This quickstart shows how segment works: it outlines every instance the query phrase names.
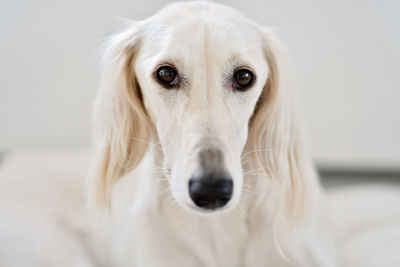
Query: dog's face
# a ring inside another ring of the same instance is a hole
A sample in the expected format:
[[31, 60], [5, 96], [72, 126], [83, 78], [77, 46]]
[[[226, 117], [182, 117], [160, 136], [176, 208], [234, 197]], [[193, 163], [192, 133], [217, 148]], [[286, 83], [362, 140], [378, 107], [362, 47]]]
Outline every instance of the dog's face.
[[179, 204], [203, 212], [227, 209], [235, 205], [240, 197], [243, 178], [241, 164], [241, 154], [247, 139], [249, 122], [268, 76], [268, 64], [265, 59], [262, 40], [258, 31], [247, 20], [236, 14], [223, 20], [206, 16], [200, 10], [200, 14], [177, 16], [168, 12], [149, 27], [143, 37], [135, 63], [136, 76], [140, 86], [145, 108], [156, 130], [164, 156], [164, 169], [170, 170], [169, 180], [173, 195]]
[[103, 58], [104, 69], [96, 106], [95, 118], [98, 150], [91, 189], [91, 199], [101, 206], [109, 203], [113, 183], [138, 165], [148, 149], [148, 143], [154, 143], [163, 166], [152, 166], [158, 174], [161, 167], [168, 180], [174, 198], [182, 206], [196, 212], [207, 213], [232, 209], [239, 202], [244, 182], [241, 157], [252, 155], [243, 159], [252, 163], [253, 172], [257, 171], [264, 178], [276, 181], [283, 206], [287, 206], [288, 210], [302, 203], [303, 182], [308, 175], [298, 131], [289, 102], [286, 98], [287, 91], [282, 79], [277, 57], [280, 45], [268, 32], [233, 9], [207, 2], [190, 2], [170, 5], [145, 21], [134, 23], [128, 29], [113, 37], [108, 45]]

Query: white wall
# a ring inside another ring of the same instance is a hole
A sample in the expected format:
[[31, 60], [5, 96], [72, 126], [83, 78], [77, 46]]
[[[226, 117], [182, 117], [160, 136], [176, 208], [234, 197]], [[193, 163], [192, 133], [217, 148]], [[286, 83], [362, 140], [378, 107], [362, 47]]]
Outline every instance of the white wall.
[[[288, 45], [297, 66], [298, 82], [301, 89], [300, 98], [307, 124], [309, 139], [314, 158], [322, 163], [333, 164], [400, 167], [400, 104], [400, 81], [399, 77], [400, 47], [400, 15], [400, 1], [382, 1], [376, 0], [354, 1], [339, 0], [333, 1], [244, 0], [222, 1], [238, 8], [260, 23], [280, 29], [281, 37]], [[0, 149], [85, 147], [90, 143], [89, 125], [91, 105], [97, 81], [96, 65], [97, 49], [103, 37], [119, 28], [116, 18], [123, 17], [142, 20], [169, 1], [155, 0], [106, 1], [36, 0], [9, 0], [1, 4], [0, 17]]]

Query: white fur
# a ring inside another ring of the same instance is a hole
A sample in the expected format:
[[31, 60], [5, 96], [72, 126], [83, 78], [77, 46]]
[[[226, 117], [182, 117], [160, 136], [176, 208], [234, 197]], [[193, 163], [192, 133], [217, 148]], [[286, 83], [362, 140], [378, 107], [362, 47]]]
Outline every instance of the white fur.
[[[64, 190], [66, 181], [76, 185], [76, 178], [83, 177], [78, 174], [65, 175], [64, 168], [79, 170], [79, 166], [60, 167], [52, 162], [41, 163], [64, 174], [54, 181], [55, 172], [41, 174], [29, 160], [7, 161], [1, 177], [32, 176], [41, 181], [23, 180], [27, 187], [33, 189], [32, 204], [21, 204], [27, 195], [15, 196], [22, 183], [15, 183], [18, 179], [5, 179], [3, 190], [1, 212], [8, 220], [0, 230], [6, 241], [0, 241], [0, 258], [9, 266], [91, 266], [174, 267], [178, 266], [209, 267], [229, 266], [233, 267], [294, 266], [306, 267], [355, 266], [351, 256], [342, 251], [341, 234], [347, 233], [349, 225], [336, 202], [326, 202], [322, 195], [310, 158], [303, 144], [302, 135], [291, 98], [293, 90], [284, 62], [284, 48], [269, 31], [259, 26], [235, 10], [220, 5], [204, 2], [172, 4], [145, 21], [130, 23], [125, 30], [111, 38], [104, 51], [102, 78], [95, 110], [95, 159], [90, 172], [89, 201], [105, 212], [102, 220], [85, 217], [79, 200], [75, 196], [82, 187], [70, 194], [52, 193]], [[205, 212], [195, 207], [188, 194], [188, 180], [198, 165], [197, 154], [200, 148], [216, 147], [223, 152], [225, 167], [233, 177], [234, 187], [233, 198], [224, 209], [212, 212]], [[179, 89], [164, 89], [152, 77], [155, 67], [165, 62], [173, 64], [186, 81]], [[257, 77], [255, 85], [246, 92], [235, 92], [224, 77], [231, 77], [234, 67], [245, 65], [253, 70]], [[31, 167], [28, 173], [16, 174], [18, 165]], [[35, 261], [21, 257], [27, 250], [40, 260]], [[49, 181], [55, 182], [51, 190], [42, 190]], [[77, 161], [70, 158], [56, 162], [66, 164]], [[13, 242], [19, 238], [27, 238], [31, 243]], [[351, 192], [341, 199], [351, 203]], [[394, 256], [387, 266], [398, 266]], [[4, 252], [7, 244], [14, 244], [10, 252]]]

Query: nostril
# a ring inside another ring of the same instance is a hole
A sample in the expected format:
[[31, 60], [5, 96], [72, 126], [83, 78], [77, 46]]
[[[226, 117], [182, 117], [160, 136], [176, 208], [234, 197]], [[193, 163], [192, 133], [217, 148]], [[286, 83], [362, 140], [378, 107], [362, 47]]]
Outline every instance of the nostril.
[[199, 207], [207, 209], [214, 209], [219, 208], [224, 206], [228, 203], [232, 196], [233, 192], [233, 183], [231, 179], [221, 178], [211, 178], [207, 177], [197, 177], [189, 181], [189, 194], [194, 203]]
[[230, 198], [220, 198], [222, 199], [218, 199], [215, 201], [215, 205], [218, 207], [222, 207], [224, 206], [229, 202]]
[[200, 197], [196, 197], [195, 196], [194, 201], [197, 206], [204, 208], [202, 207], [206, 207], [208, 206], [210, 202], [209, 199]]

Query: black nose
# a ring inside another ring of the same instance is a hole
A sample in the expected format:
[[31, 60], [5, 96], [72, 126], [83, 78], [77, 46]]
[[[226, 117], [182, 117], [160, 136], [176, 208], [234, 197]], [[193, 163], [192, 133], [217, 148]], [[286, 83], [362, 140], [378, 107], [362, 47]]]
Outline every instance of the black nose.
[[191, 198], [195, 204], [199, 207], [206, 209], [216, 209], [224, 206], [228, 203], [232, 196], [233, 190], [233, 183], [231, 178], [226, 175], [220, 178], [212, 177], [214, 175], [207, 175], [205, 176], [197, 177], [190, 179], [189, 184], [189, 193]]

